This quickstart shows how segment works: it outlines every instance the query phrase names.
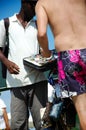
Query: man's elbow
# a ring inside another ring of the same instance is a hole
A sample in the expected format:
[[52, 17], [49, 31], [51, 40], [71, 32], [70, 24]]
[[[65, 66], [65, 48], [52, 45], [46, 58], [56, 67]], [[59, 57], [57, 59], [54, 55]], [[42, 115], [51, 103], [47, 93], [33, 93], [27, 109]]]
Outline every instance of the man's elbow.
[[46, 37], [46, 33], [42, 32], [38, 32], [38, 38], [42, 39]]

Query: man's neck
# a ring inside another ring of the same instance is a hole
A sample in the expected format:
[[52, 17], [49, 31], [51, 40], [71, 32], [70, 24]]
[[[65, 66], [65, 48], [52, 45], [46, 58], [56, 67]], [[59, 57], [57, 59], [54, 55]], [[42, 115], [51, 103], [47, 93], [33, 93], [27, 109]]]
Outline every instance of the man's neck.
[[28, 22], [27, 19], [25, 22], [24, 17], [24, 15], [22, 13], [18, 13], [20, 14], [17, 14], [17, 17], [20, 22], [24, 28], [25, 28]]

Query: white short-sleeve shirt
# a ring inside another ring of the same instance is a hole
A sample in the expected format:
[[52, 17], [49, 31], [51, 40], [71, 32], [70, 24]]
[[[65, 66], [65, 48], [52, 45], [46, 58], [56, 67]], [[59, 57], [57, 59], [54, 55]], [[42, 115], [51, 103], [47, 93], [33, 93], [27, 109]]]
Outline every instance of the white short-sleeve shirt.
[[6, 108], [6, 106], [3, 100], [1, 98], [0, 101], [0, 129], [5, 129], [6, 127], [5, 122], [3, 116], [3, 108]]
[[[7, 80], [6, 80], [8, 88], [9, 87], [16, 87], [23, 86], [35, 83], [40, 81], [45, 80], [45, 77], [43, 73], [38, 71], [35, 69], [28, 67], [23, 64], [23, 58], [26, 57], [30, 56], [34, 54], [38, 54], [39, 52], [39, 45], [37, 39], [37, 32], [35, 20], [31, 20], [24, 29], [23, 27], [19, 21], [18, 20], [16, 16], [16, 13], [15, 15], [9, 18], [10, 19], [9, 34], [9, 52], [8, 59], [12, 61], [18, 65], [20, 69], [20, 73], [18, 75], [10, 74], [7, 70]], [[0, 47], [3, 47], [5, 42], [6, 37], [5, 34], [5, 32], [4, 23], [2, 19], [0, 22]]]

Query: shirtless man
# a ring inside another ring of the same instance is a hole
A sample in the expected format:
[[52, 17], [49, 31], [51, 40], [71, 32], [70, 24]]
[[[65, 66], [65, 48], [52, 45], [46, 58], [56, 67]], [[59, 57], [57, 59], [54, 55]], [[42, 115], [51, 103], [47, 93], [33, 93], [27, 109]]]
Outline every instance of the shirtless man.
[[84, 0], [39, 0], [37, 3], [36, 7], [36, 11], [38, 28], [38, 38], [41, 46], [44, 52], [44, 56], [49, 57], [51, 54], [49, 50], [48, 49], [48, 39], [46, 33], [48, 23], [49, 24], [53, 33], [55, 41], [55, 47], [58, 53], [58, 64], [59, 84], [61, 87], [62, 92], [62, 96], [63, 98], [67, 97], [71, 97], [73, 101], [79, 117], [80, 122], [81, 130], [86, 130], [86, 1]]

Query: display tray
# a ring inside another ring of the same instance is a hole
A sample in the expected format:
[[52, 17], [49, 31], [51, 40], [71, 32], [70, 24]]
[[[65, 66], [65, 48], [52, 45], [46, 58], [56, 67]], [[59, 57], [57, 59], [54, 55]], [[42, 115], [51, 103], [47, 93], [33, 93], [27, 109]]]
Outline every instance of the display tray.
[[46, 60], [48, 59], [42, 57], [40, 54], [34, 55], [27, 57], [26, 56], [23, 60], [24, 65], [26, 65], [30, 67], [32, 67], [40, 71], [45, 71], [50, 70], [56, 66], [57, 60], [57, 54], [54, 49], [53, 51], [52, 49], [52, 58], [50, 60]]

